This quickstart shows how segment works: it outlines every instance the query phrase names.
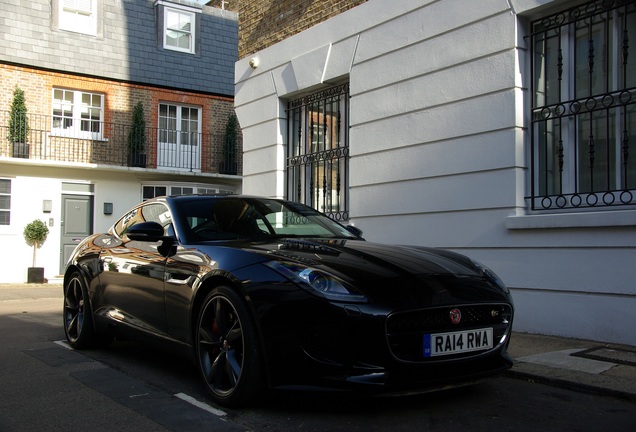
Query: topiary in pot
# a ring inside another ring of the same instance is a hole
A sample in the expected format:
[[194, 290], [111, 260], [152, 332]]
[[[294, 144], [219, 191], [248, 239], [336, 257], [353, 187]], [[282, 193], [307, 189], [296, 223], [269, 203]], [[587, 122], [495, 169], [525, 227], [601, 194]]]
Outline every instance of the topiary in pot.
[[9, 139], [13, 144], [13, 157], [28, 158], [29, 156], [29, 149], [28, 138], [30, 129], [28, 124], [27, 111], [24, 92], [17, 86], [16, 86], [13, 93], [13, 99], [11, 105], [9, 117], [9, 126], [8, 135]]
[[136, 167], [146, 167], [146, 162], [145, 148], [146, 140], [146, 124], [144, 116], [144, 109], [141, 101], [134, 106], [132, 116], [132, 124], [131, 129], [128, 135], [128, 165]]
[[226, 125], [224, 138], [223, 159], [221, 162], [220, 173], [225, 174], [237, 174], [238, 170], [237, 155], [237, 148], [239, 128], [239, 124], [237, 116], [235, 114], [231, 114], [228, 118]]
[[47, 238], [49, 230], [45, 223], [42, 221], [37, 219], [26, 225], [23, 234], [26, 242], [29, 246], [33, 246], [33, 266], [28, 269], [28, 283], [44, 283], [44, 268], [40, 268], [36, 267], [36, 252], [38, 248], [40, 248]]

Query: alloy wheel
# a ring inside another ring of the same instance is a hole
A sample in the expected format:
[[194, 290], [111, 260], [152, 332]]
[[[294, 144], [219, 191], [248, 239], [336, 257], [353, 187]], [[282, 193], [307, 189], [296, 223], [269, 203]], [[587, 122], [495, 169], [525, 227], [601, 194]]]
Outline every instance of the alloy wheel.
[[222, 398], [231, 394], [238, 384], [243, 370], [244, 352], [244, 346], [243, 329], [240, 317], [233, 303], [226, 296], [218, 295], [211, 298], [204, 307], [199, 321], [198, 342], [199, 361], [202, 373], [211, 391]]

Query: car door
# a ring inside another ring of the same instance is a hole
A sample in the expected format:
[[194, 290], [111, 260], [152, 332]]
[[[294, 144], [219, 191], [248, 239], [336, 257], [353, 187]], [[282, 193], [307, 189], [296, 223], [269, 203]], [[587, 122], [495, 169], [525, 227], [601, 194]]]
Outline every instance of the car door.
[[113, 235], [119, 239], [110, 247], [103, 247], [100, 258], [103, 268], [100, 280], [102, 298], [100, 303], [105, 306], [110, 317], [136, 329], [163, 335], [167, 333], [165, 305], [164, 277], [166, 258], [156, 251], [161, 242], [134, 241], [128, 238], [125, 231], [139, 222], [154, 221], [168, 227], [170, 223], [169, 212], [163, 203], [154, 203], [136, 208], [128, 213], [115, 225]]

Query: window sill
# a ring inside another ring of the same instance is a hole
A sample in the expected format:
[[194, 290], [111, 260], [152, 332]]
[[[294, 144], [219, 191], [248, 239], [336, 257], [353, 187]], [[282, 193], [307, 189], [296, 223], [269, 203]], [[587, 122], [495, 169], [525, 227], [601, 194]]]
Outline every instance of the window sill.
[[47, 135], [51, 138], [62, 138], [80, 140], [86, 141], [103, 142], [109, 142], [109, 138], [100, 137], [96, 136], [84, 135], [74, 135], [66, 133], [52, 131]]
[[619, 227], [636, 226], [636, 210], [621, 210], [617, 211], [593, 212], [585, 212], [562, 214], [540, 214], [511, 216], [505, 219], [505, 227], [510, 230], [539, 229], [576, 228], [601, 227]]
[[196, 53], [193, 51], [189, 49], [181, 49], [179, 48], [166, 45], [163, 46], [164, 50], [171, 51], [179, 53], [195, 55]]

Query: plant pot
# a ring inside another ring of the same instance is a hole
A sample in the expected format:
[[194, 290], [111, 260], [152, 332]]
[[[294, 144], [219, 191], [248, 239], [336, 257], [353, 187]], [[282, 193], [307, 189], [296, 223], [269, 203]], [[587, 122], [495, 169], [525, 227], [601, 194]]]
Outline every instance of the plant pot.
[[30, 145], [26, 143], [13, 142], [13, 146], [12, 151], [12, 156], [15, 158], [29, 158], [29, 153]]
[[38, 267], [30, 267], [29, 266], [28, 271], [27, 283], [35, 283], [40, 284], [44, 283], [45, 279], [44, 278], [44, 268]]
[[146, 155], [141, 153], [129, 153], [128, 158], [128, 166], [133, 167], [138, 167], [145, 168], [146, 166]]

